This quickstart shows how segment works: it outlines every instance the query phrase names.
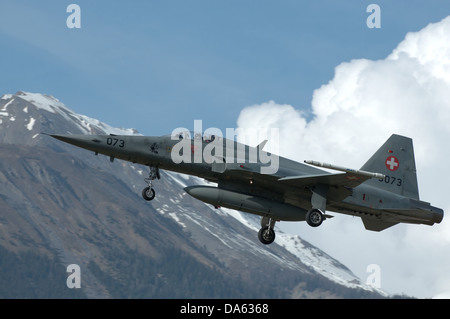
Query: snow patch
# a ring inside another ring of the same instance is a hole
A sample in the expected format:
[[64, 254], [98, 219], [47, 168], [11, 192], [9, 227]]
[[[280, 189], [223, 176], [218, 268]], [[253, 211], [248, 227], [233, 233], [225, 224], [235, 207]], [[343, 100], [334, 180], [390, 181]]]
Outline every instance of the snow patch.
[[15, 100], [13, 99], [12, 99], [4, 105], [1, 111], [6, 111], [7, 107]]
[[30, 120], [28, 124], [26, 126], [29, 131], [31, 131], [32, 130], [36, 120], [34, 118], [30, 118]]
[[176, 214], [174, 213], [169, 213], [168, 215], [173, 219], [184, 228], [188, 227], [186, 226], [187, 225], [182, 222], [180, 220]]
[[165, 171], [166, 174], [170, 176], [172, 180], [178, 184], [183, 188], [187, 187], [187, 184], [183, 181], [180, 180], [180, 177], [184, 179], [185, 179], [184, 174], [177, 173], [173, 172]]
[[21, 91], [16, 94], [18, 97], [28, 102], [29, 102], [38, 108], [53, 113], [57, 113], [59, 107], [60, 108], [67, 109], [64, 104], [54, 97], [37, 93], [23, 92]]

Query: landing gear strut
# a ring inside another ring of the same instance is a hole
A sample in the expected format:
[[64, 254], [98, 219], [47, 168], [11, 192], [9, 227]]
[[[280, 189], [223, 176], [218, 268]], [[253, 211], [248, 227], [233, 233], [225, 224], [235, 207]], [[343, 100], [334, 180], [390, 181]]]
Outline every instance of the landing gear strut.
[[154, 199], [155, 195], [155, 191], [152, 186], [152, 182], [156, 179], [160, 179], [160, 175], [159, 170], [157, 167], [150, 166], [150, 170], [149, 177], [144, 179], [148, 186], [142, 190], [142, 196], [145, 200], [150, 201]]
[[273, 229], [276, 221], [271, 218], [267, 217], [262, 217], [261, 222], [261, 228], [258, 233], [258, 237], [261, 242], [262, 243], [266, 245], [271, 244], [275, 239], [275, 233]]

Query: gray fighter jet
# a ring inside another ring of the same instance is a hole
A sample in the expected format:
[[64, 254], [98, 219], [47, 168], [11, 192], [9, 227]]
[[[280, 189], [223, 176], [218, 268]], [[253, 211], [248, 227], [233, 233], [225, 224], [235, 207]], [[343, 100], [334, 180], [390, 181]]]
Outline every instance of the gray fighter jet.
[[[325, 213], [331, 211], [361, 217], [366, 230], [380, 231], [399, 223], [423, 224], [430, 225], [442, 222], [444, 211], [419, 199], [418, 187], [412, 139], [398, 135], [392, 135], [359, 170], [308, 160], [303, 164], [263, 151], [266, 140], [254, 148], [219, 136], [181, 131], [169, 135], [157, 137], [139, 136], [95, 135], [50, 135], [57, 139], [91, 151], [109, 156], [112, 162], [115, 158], [149, 166], [150, 170], [149, 177], [145, 180], [148, 184], [141, 193], [144, 199], [150, 201], [156, 196], [152, 181], [160, 178], [159, 169], [163, 169], [197, 176], [216, 183], [218, 186], [200, 185], [186, 187], [185, 191], [192, 196], [216, 207], [225, 207], [261, 216], [261, 228], [257, 236], [263, 244], [271, 244], [275, 238], [274, 226], [276, 221], [306, 221], [311, 227], [318, 227], [325, 219], [333, 217]], [[339, 171], [338, 173], [332, 173], [315, 167], [321, 167]]]

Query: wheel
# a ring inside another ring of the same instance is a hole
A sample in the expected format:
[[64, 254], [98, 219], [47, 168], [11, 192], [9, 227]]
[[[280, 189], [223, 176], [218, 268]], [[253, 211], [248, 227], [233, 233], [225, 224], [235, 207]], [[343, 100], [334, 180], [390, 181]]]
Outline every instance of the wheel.
[[317, 209], [312, 209], [306, 213], [306, 222], [312, 227], [317, 227], [321, 225], [324, 219], [324, 217], [321, 211]]
[[142, 196], [145, 200], [149, 201], [153, 200], [155, 196], [155, 192], [153, 188], [147, 187], [145, 188], [144, 188], [142, 192]]
[[261, 242], [262, 243], [268, 245], [266, 244], [271, 244], [275, 239], [275, 234], [274, 230], [268, 227], [268, 226], [264, 226], [266, 227], [261, 228], [258, 233], [258, 237]]

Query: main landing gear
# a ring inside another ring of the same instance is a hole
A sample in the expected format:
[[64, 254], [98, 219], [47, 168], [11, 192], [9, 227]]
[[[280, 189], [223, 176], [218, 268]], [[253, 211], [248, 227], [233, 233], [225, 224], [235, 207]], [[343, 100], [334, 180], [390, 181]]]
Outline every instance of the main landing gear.
[[306, 222], [312, 227], [316, 227], [320, 226], [325, 219], [325, 217], [322, 212], [318, 209], [312, 208], [314, 209], [309, 210], [306, 215]]
[[[258, 238], [260, 242], [266, 245], [273, 243], [275, 239], [275, 234], [274, 227], [276, 222], [277, 221], [269, 217], [262, 217], [261, 222], [261, 228], [258, 233]], [[320, 226], [325, 219], [325, 215], [318, 209], [314, 208], [307, 212], [306, 217], [306, 222], [312, 227], [316, 227]]]
[[156, 179], [160, 179], [160, 175], [159, 170], [157, 167], [150, 166], [150, 170], [149, 177], [145, 179], [145, 183], [146, 182], [148, 186], [142, 190], [142, 196], [145, 200], [150, 201], [154, 199], [155, 195], [155, 191], [152, 186], [152, 182]]

